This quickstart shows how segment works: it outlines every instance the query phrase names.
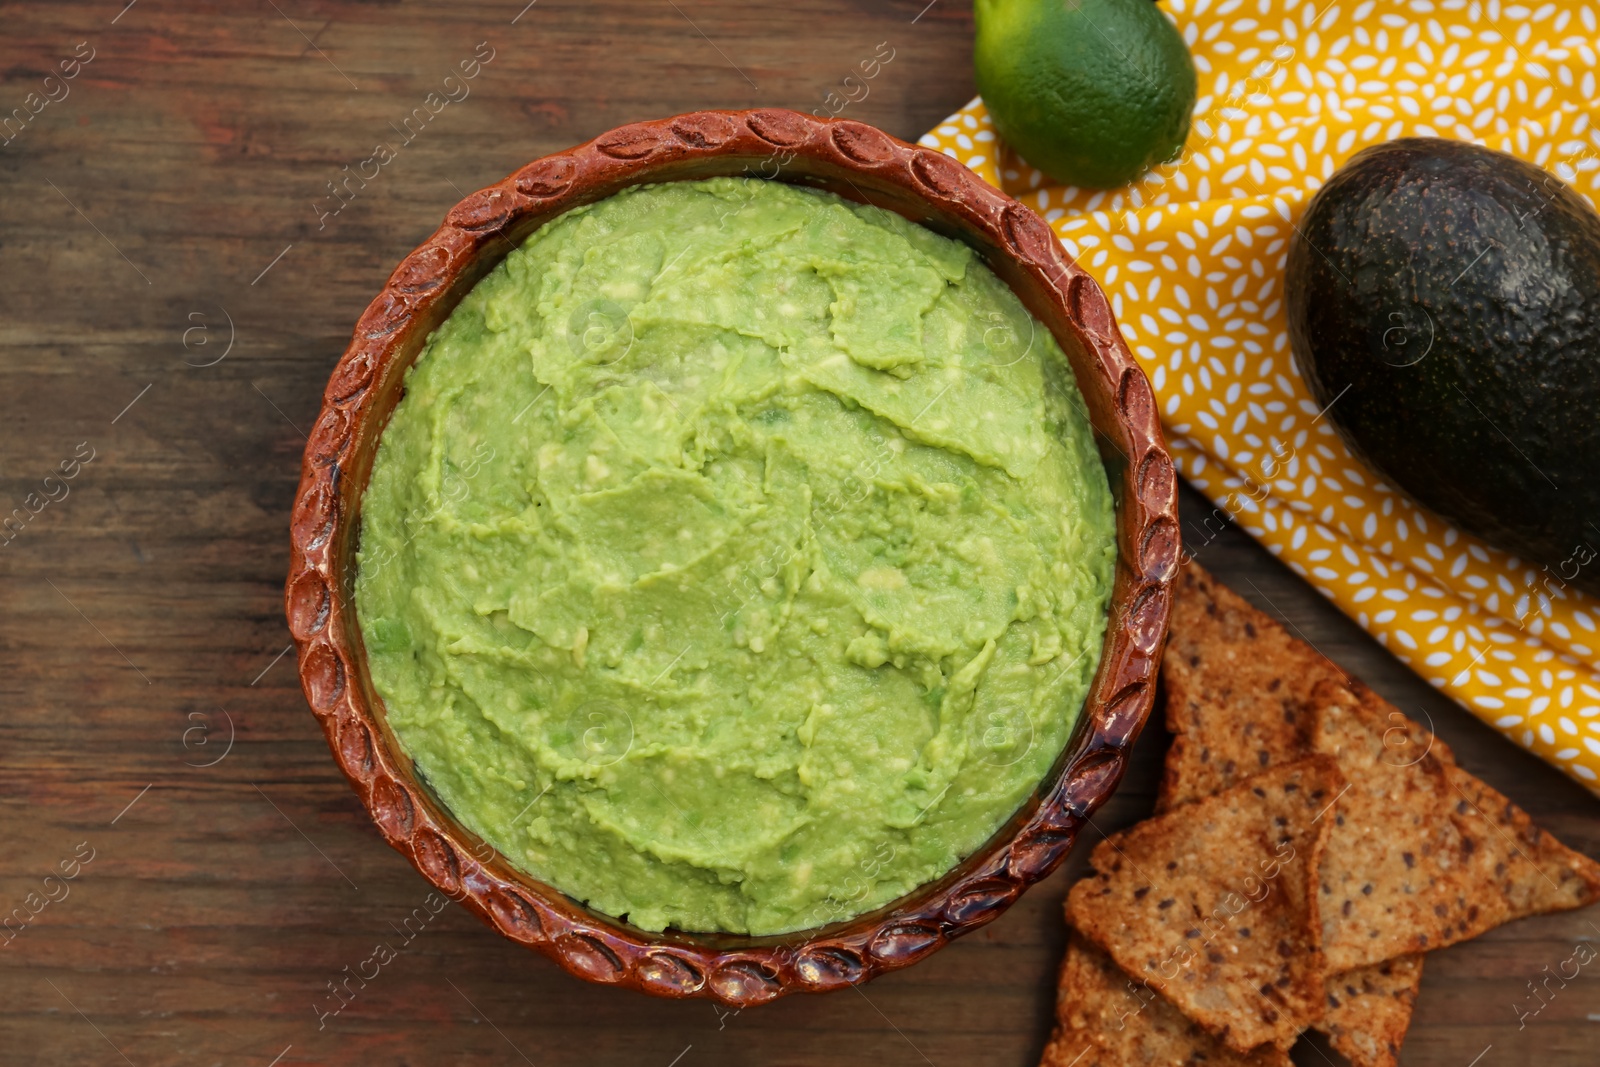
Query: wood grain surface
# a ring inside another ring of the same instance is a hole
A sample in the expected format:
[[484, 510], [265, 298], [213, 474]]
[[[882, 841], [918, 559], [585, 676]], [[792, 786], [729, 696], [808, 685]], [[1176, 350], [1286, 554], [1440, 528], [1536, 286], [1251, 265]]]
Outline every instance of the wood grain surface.
[[[696, 0], [517, 0], [489, 3], [110, 0], [0, 5], [0, 501], [13, 519], [0, 558], [0, 911], [30, 916], [0, 933], [0, 1064], [254, 1065], [327, 1064], [958, 1065], [1033, 1065], [1046, 1037], [1063, 933], [1058, 905], [1089, 849], [983, 932], [873, 986], [728, 1014], [702, 1001], [672, 1003], [582, 984], [450, 905], [432, 914], [424, 881], [382, 841], [336, 769], [297, 685], [281, 604], [288, 511], [305, 431], [354, 320], [391, 269], [461, 196], [535, 158], [627, 121], [705, 107], [818, 106], [885, 43], [894, 55], [843, 112], [912, 139], [971, 97], [969, 8], [955, 0], [790, 0], [779, 5]], [[1600, 932], [1600, 909], [1521, 922], [1431, 956], [1405, 1064], [1594, 1064], [1600, 1036], [1600, 963], [1535, 1002], [1528, 991]], [[1600, 803], [1440, 698], [1238, 531], [1203, 525], [1210, 508], [1189, 491], [1182, 499], [1191, 546], [1221, 577], [1419, 718], [1429, 718], [1462, 760], [1572, 846], [1600, 855]], [[1157, 723], [1144, 735], [1130, 779], [1095, 824], [1106, 832], [1148, 814], [1166, 736]], [[364, 966], [381, 943], [395, 954], [336, 1015], [329, 986]], [[444, 83], [463, 61], [488, 55], [471, 81]], [[1300, 1063], [1332, 1062], [1308, 1047]]]

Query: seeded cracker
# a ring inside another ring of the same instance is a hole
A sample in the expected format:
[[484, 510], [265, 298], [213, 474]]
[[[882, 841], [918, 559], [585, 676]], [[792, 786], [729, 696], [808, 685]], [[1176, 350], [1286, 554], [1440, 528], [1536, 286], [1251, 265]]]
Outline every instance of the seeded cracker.
[[1316, 692], [1317, 714], [1313, 743], [1318, 751], [1335, 757], [1351, 786], [1342, 799], [1321, 871], [1320, 906], [1328, 967], [1336, 972], [1467, 940], [1514, 918], [1582, 906], [1600, 898], [1600, 864], [1570, 850], [1534, 826], [1523, 811], [1458, 766], [1440, 741], [1358, 682], [1320, 684]]
[[1173, 735], [1156, 811], [1215, 793], [1267, 767], [1309, 753], [1310, 694], [1319, 681], [1343, 679], [1340, 669], [1191, 562], [1179, 574], [1162, 672], [1167, 724]]
[[1212, 1067], [1289, 1067], [1290, 1061], [1285, 1051], [1266, 1044], [1247, 1054], [1234, 1052], [1196, 1025], [1146, 985], [1127, 977], [1107, 955], [1073, 932], [1061, 969], [1056, 1028], [1039, 1067], [1121, 1067], [1202, 1064]]
[[1314, 698], [1319, 708], [1314, 747], [1338, 759], [1351, 784], [1338, 806], [1331, 848], [1320, 871], [1324, 948], [1334, 973], [1443, 945], [1445, 922], [1434, 912], [1454, 899], [1459, 879], [1466, 873], [1458, 861], [1462, 844], [1454, 824], [1446, 815], [1449, 788], [1445, 763], [1454, 761], [1445, 747], [1397, 711], [1384, 712], [1379, 699], [1360, 683], [1321, 683]]
[[[1192, 561], [1181, 576], [1173, 611], [1173, 629], [1163, 664], [1167, 722], [1176, 735], [1167, 757], [1160, 810], [1198, 794], [1205, 782], [1236, 778], [1239, 768], [1216, 767], [1196, 756], [1227, 746], [1227, 738], [1242, 735], [1261, 739], [1256, 758], [1274, 766], [1311, 754], [1316, 687], [1322, 682], [1343, 682], [1345, 672], [1212, 577]], [[1419, 954], [1329, 975], [1326, 982], [1328, 1005], [1323, 1018], [1314, 1024], [1355, 1067], [1391, 1066], [1409, 1026], [1412, 1007], [1421, 976], [1422, 959]], [[1245, 671], [1253, 675], [1262, 690], [1275, 686], [1280, 696], [1269, 699], [1236, 683]], [[1407, 760], [1431, 744], [1408, 734], [1404, 740], [1412, 745]], [[1447, 761], [1452, 757], [1442, 742], [1431, 741], [1432, 754]], [[1295, 729], [1270, 730], [1270, 723], [1293, 720]], [[1336, 823], [1327, 848], [1337, 850], [1340, 831]]]
[[[1325, 846], [1319, 904], [1328, 969], [1326, 1011], [1316, 1025], [1356, 1067], [1392, 1066], [1405, 1033], [1420, 980], [1421, 956], [1413, 952], [1461, 940], [1514, 917], [1583, 905], [1600, 896], [1600, 866], [1549, 838], [1509, 801], [1457, 766], [1446, 745], [1369, 691], [1191, 563], [1180, 577], [1163, 677], [1169, 726], [1178, 734], [1168, 756], [1160, 810], [1200, 794], [1206, 783], [1239, 779], [1240, 765], [1201, 756], [1239, 750], [1240, 739], [1251, 739], [1258, 762], [1275, 766], [1317, 750], [1341, 753], [1341, 769], [1354, 785], [1329, 816], [1336, 823]], [[1345, 885], [1362, 862], [1391, 860], [1414, 872], [1423, 850], [1436, 860], [1430, 883], [1445, 889], [1421, 905], [1406, 899], [1372, 917], [1367, 908], [1379, 894], [1376, 872], [1350, 887]], [[1237, 683], [1247, 673], [1292, 696], [1266, 700]], [[1367, 814], [1351, 819], [1345, 803], [1365, 789]], [[1414, 848], [1394, 847], [1395, 832], [1409, 833]], [[1343, 970], [1340, 966], [1365, 959], [1373, 962]], [[1333, 882], [1352, 892], [1336, 897]], [[1367, 853], [1344, 862], [1346, 852]], [[1366, 827], [1379, 826], [1378, 841]]]
[[1448, 776], [1455, 792], [1453, 816], [1465, 839], [1475, 835], [1488, 846], [1475, 852], [1475, 871], [1491, 881], [1507, 912], [1503, 921], [1555, 911], [1576, 909], [1600, 900], [1600, 863], [1567, 847], [1534, 824], [1529, 816], [1502, 794], [1460, 768], [1451, 765]]
[[1115, 834], [1097, 846], [1090, 860], [1097, 874], [1075, 884], [1067, 899], [1068, 922], [1112, 957], [1132, 977], [1146, 981], [1189, 1017], [1236, 1051], [1245, 1052], [1267, 1041], [1285, 1050], [1324, 1011], [1325, 993], [1315, 875], [1332, 819], [1322, 817], [1344, 785], [1334, 759], [1315, 755], [1266, 771], [1241, 784]]
[[1403, 1041], [1409, 1026], [1422, 974], [1422, 955], [1413, 955], [1328, 977], [1327, 982], [1327, 1010], [1317, 1028], [1328, 1035], [1332, 1047], [1349, 1060], [1354, 1067], [1395, 1067]]

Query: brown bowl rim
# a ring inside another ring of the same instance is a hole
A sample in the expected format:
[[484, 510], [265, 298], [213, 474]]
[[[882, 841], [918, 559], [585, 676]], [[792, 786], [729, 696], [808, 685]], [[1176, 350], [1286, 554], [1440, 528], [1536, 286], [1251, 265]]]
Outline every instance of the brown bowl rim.
[[[1175, 479], [1148, 379], [1129, 353], [1101, 287], [1069, 258], [1040, 217], [937, 150], [904, 143], [867, 124], [776, 109], [699, 112], [620, 126], [582, 145], [537, 160], [453, 206], [439, 229], [403, 260], [357, 322], [351, 341], [333, 370], [305, 453], [291, 520], [292, 557], [284, 597], [304, 692], [337, 761], [383, 835], [428, 881], [510, 939], [543, 952], [577, 977], [670, 997], [702, 996], [741, 1008], [793, 992], [838, 989], [916, 962], [954, 938], [992, 921], [1028, 887], [1057, 869], [1083, 824], [1120, 783], [1129, 751], [1151, 709], [1180, 548]], [[1101, 664], [1072, 738], [1033, 798], [979, 850], [946, 875], [879, 910], [835, 925], [775, 937], [645, 932], [595, 912], [516, 869], [448, 814], [421, 783], [375, 707], [351, 595], [360, 494], [404, 372], [433, 328], [517, 238], [564, 211], [644, 182], [753, 172], [821, 185], [854, 200], [876, 203], [967, 240], [1058, 337], [1085, 397], [1118, 502], [1118, 562]]]

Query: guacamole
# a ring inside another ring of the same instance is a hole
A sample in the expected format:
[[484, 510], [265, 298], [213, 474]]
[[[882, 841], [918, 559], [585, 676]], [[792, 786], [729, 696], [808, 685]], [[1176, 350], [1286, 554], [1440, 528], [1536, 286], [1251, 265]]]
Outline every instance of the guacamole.
[[1065, 744], [1099, 661], [1115, 555], [1113, 502], [1080, 397], [1058, 344], [967, 247], [884, 211], [784, 183], [723, 178], [634, 188], [549, 222], [481, 280], [427, 342], [380, 443], [362, 509], [356, 601], [372, 676], [395, 734], [441, 802], [517, 867], [599, 910], [643, 928], [770, 934], [817, 926], [872, 910], [939, 876], [982, 845], [1035, 790]]

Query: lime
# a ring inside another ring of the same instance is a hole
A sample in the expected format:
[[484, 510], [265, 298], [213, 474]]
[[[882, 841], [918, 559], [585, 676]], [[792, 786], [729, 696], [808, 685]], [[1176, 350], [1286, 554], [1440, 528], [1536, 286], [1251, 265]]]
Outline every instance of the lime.
[[1105, 189], [1131, 182], [1151, 166], [1178, 157], [1186, 140], [1197, 89], [1196, 72], [1187, 48], [1175, 26], [1151, 0], [976, 0], [975, 76], [978, 87], [999, 135], [1030, 163], [1060, 183]]

